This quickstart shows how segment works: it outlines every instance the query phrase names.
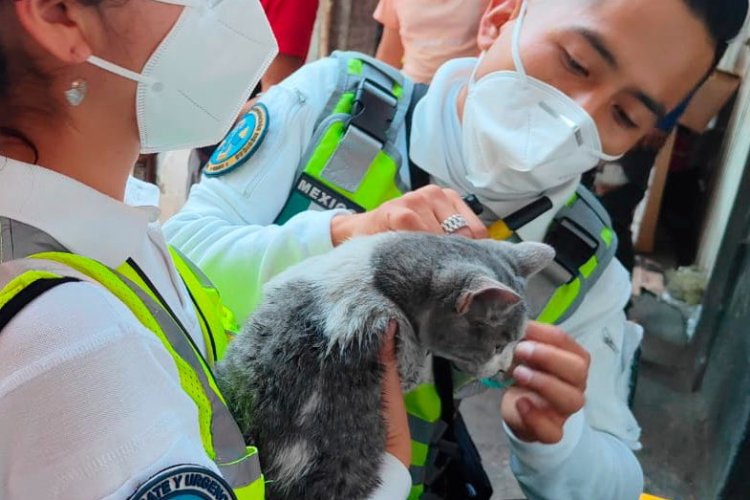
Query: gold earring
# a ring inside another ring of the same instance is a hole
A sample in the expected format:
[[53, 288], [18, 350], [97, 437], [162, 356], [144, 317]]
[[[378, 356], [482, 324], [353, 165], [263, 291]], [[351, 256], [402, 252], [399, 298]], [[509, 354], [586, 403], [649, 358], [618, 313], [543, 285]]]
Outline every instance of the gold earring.
[[65, 91], [65, 96], [67, 100], [71, 106], [78, 106], [82, 103], [86, 96], [88, 90], [86, 81], [82, 79], [77, 79], [72, 82], [70, 88]]

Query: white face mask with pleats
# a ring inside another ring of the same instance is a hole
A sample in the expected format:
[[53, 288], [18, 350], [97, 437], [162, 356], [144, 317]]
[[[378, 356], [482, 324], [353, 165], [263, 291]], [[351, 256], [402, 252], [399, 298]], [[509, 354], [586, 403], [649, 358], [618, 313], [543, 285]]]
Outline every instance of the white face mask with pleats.
[[186, 6], [175, 24], [151, 56], [140, 73], [134, 72], [95, 56], [89, 57], [88, 62], [105, 70], [137, 82], [136, 113], [142, 153], [151, 153], [198, 147], [218, 143], [230, 129], [242, 107], [277, 53], [277, 44], [259, 0], [154, 0], [159, 2]]
[[513, 32], [512, 51], [516, 71], [500, 71], [488, 74], [476, 81], [476, 72], [484, 54], [480, 58], [470, 78], [462, 123], [463, 152], [467, 180], [478, 190], [498, 192], [511, 191], [540, 192], [552, 185], [558, 185], [594, 167], [601, 161], [613, 161], [620, 157], [604, 154], [596, 125], [591, 116], [571, 98], [552, 86], [526, 74], [520, 55], [521, 28], [527, 11], [527, 2], [524, 2]]

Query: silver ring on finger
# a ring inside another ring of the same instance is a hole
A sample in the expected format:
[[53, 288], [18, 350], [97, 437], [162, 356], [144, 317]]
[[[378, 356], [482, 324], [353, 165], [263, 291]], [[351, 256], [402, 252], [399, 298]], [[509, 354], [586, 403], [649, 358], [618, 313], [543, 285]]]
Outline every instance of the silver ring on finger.
[[453, 214], [440, 223], [443, 230], [447, 234], [452, 234], [463, 228], [470, 226], [463, 215], [457, 214]]

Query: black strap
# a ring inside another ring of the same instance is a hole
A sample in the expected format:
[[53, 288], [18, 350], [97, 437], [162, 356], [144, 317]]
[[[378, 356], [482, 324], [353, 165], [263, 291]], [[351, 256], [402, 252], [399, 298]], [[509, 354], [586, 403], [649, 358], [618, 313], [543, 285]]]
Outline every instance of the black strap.
[[441, 357], [433, 356], [433, 373], [435, 386], [438, 394], [441, 400], [441, 420], [450, 425], [453, 421], [455, 416], [454, 395], [452, 367], [449, 361]]
[[48, 291], [62, 284], [73, 282], [79, 282], [82, 280], [72, 277], [63, 277], [59, 278], [44, 278], [36, 280], [24, 288], [16, 295], [7, 302], [0, 310], [0, 331], [2, 331], [13, 318], [25, 307], [34, 300]]
[[[130, 266], [142, 280], [151, 291], [157, 299], [156, 301], [168, 314], [181, 331], [191, 345], [197, 355], [208, 367], [212, 367], [214, 363], [209, 363], [208, 361], [196, 344], [189, 330], [183, 324], [156, 287], [150, 279], [140, 267], [132, 258], [128, 258], [127, 262]], [[216, 353], [215, 346], [212, 338], [213, 353]], [[127, 280], [127, 278], [118, 274], [119, 279]], [[196, 302], [194, 302], [196, 309], [200, 312]], [[191, 299], [194, 300], [191, 294]], [[205, 324], [208, 328], [208, 323]]]
[[425, 96], [429, 88], [428, 84], [415, 84], [414, 87], [409, 107], [405, 116], [406, 147], [411, 183], [411, 189], [416, 190], [429, 184], [430, 180], [428, 174], [412, 161], [410, 154], [410, 146], [412, 125], [412, 121], [414, 110], [419, 101]]
[[[190, 289], [185, 279], [181, 276], [183, 282], [193, 304], [195, 309], [198, 313], [208, 333], [209, 340], [211, 345], [209, 353], [212, 357], [210, 366], [214, 367], [218, 360], [218, 354], [212, 330], [210, 325], [201, 308]], [[221, 334], [223, 332], [216, 332], [217, 334]]]

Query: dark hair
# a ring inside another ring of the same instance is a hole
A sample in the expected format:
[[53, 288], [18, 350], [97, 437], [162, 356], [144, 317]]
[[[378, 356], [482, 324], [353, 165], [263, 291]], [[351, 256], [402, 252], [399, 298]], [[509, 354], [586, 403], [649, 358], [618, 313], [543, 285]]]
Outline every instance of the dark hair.
[[738, 35], [746, 19], [748, 10], [748, 0], [684, 0], [693, 13], [699, 17], [703, 22], [716, 45], [715, 64], [717, 64], [726, 51], [730, 41]]

